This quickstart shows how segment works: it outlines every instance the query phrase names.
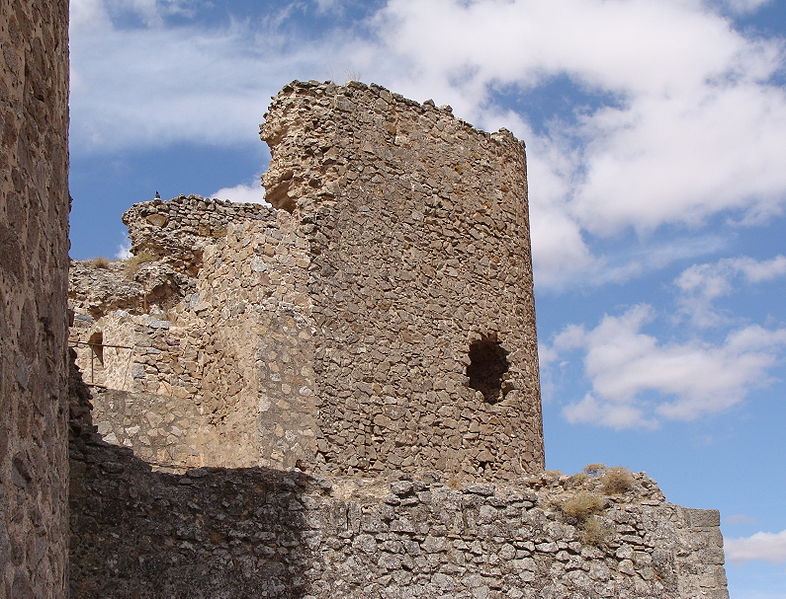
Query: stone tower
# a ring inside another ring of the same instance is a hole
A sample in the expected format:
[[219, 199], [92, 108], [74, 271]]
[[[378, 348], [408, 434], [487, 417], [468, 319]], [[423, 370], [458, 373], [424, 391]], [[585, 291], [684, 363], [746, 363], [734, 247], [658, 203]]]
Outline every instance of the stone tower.
[[450, 108], [412, 102], [374, 85], [289, 84], [275, 97], [261, 132], [273, 155], [264, 183], [274, 207], [187, 196], [136, 204], [124, 214], [135, 257], [126, 263], [72, 263], [70, 299], [76, 313], [72, 334], [88, 389], [74, 385], [71, 451], [71, 580], [73, 596], [338, 598], [481, 597], [489, 598], [596, 597], [728, 599], [718, 512], [672, 506], [647, 476], [613, 468], [595, 477], [544, 472], [523, 146], [508, 133], [485, 134], [452, 117]]
[[292, 213], [309, 243], [308, 292], [314, 328], [314, 379], [319, 437], [317, 451], [322, 470], [338, 473], [350, 465], [363, 471], [432, 469], [464, 476], [506, 477], [543, 468], [543, 454], [524, 146], [507, 131], [487, 134], [452, 116], [450, 108], [414, 102], [377, 86], [353, 82], [344, 86], [297, 82], [285, 87], [274, 99], [261, 130], [273, 157], [264, 181], [268, 202]]

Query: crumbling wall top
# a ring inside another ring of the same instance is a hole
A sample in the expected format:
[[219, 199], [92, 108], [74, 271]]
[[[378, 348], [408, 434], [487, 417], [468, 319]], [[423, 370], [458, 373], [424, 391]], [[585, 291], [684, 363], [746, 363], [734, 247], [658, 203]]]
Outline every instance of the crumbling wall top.
[[[303, 214], [337, 198], [346, 187], [358, 178], [390, 175], [391, 166], [398, 164], [401, 175], [418, 176], [410, 169], [413, 157], [427, 167], [439, 162], [428, 159], [428, 155], [449, 153], [459, 176], [466, 170], [489, 166], [488, 155], [523, 156], [525, 145], [504, 128], [494, 133], [485, 132], [454, 116], [450, 105], [437, 106], [431, 99], [420, 103], [376, 85], [352, 81], [343, 86], [330, 82], [293, 81], [274, 96], [260, 131], [261, 138], [269, 145], [272, 157], [270, 167], [263, 177], [267, 201], [274, 206], [292, 212], [298, 207]], [[479, 145], [486, 157], [475, 151]]]
[[170, 263], [193, 267], [194, 253], [198, 254], [204, 242], [226, 236], [228, 224], [254, 220], [268, 220], [273, 218], [273, 210], [267, 204], [245, 203], [236, 203], [224, 200], [207, 198], [197, 195], [179, 195], [167, 201], [156, 199], [135, 204], [123, 214], [122, 221], [128, 228], [132, 254], [138, 255], [146, 252], [154, 257], [166, 258]]

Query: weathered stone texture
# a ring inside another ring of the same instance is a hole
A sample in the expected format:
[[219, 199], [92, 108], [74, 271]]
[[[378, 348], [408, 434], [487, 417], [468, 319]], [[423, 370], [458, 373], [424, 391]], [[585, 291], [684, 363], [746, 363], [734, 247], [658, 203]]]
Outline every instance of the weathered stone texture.
[[192, 402], [173, 402], [171, 397], [145, 393], [131, 393], [117, 390], [96, 388], [92, 396], [92, 418], [97, 424], [97, 432], [109, 443], [130, 448], [136, 457], [156, 468], [164, 471], [181, 472], [191, 468], [201, 466], [218, 451], [219, 440], [217, 434], [209, 434], [210, 429], [207, 425], [198, 405]]
[[508, 133], [485, 134], [454, 118], [448, 108], [412, 102], [376, 86], [292, 83], [275, 98], [261, 133], [271, 146], [272, 162], [264, 181], [274, 209], [188, 196], [137, 204], [123, 215], [132, 239], [133, 265], [73, 263], [71, 274], [72, 338], [89, 392], [75, 370], [72, 380], [71, 593], [83, 598], [444, 598], [721, 599], [727, 597], [717, 513], [668, 505], [653, 482], [639, 474], [623, 496], [603, 496], [593, 535], [559, 506], [578, 493], [602, 494], [599, 479], [544, 473], [523, 146]]
[[72, 594], [83, 599], [129, 598], [192, 599], [327, 598], [565, 599], [728, 599], [723, 578], [721, 540], [717, 525], [695, 522], [702, 510], [687, 510], [664, 502], [657, 486], [643, 475], [636, 475], [634, 487], [624, 495], [604, 497], [605, 506], [597, 517], [608, 534], [599, 547], [583, 541], [580, 523], [562, 513], [558, 505], [580, 491], [600, 493], [598, 480], [577, 482], [572, 478], [550, 474], [521, 479], [514, 486], [483, 483], [446, 485], [435, 472], [414, 477], [324, 478], [287, 470], [200, 468], [179, 476], [153, 471], [126, 449], [107, 445], [87, 429], [72, 440]]
[[[437, 470], [463, 477], [507, 478], [542, 469], [543, 456], [524, 148], [508, 131], [486, 134], [453, 117], [449, 108], [413, 102], [380, 87], [353, 82], [345, 86], [294, 82], [274, 98], [261, 131], [272, 152], [271, 166], [264, 177], [267, 199], [276, 206], [293, 211], [310, 243], [309, 291], [315, 329], [315, 374], [318, 407], [320, 471], [335, 473]], [[503, 348], [509, 364], [493, 402], [469, 385], [470, 344], [482, 340]]]
[[270, 216], [268, 207], [260, 204], [236, 204], [218, 199], [207, 200], [198, 196], [181, 195], [166, 202], [159, 199], [135, 205], [123, 215], [123, 222], [128, 226], [132, 253], [136, 255], [147, 253], [173, 264], [193, 274], [199, 269], [201, 258], [201, 249], [205, 242], [226, 236], [228, 224], [252, 220], [266, 220]]
[[68, 184], [67, 175], [68, 158], [67, 139], [68, 54], [67, 45], [68, 3], [64, 1], [0, 0], [0, 197], [0, 415], [0, 598], [17, 599], [64, 597], [67, 559], [66, 363], [66, 312]]
[[[70, 338], [77, 343], [77, 362], [87, 382], [122, 391], [166, 397], [170, 408], [200, 414], [199, 429], [172, 441], [176, 444], [200, 437], [206, 440], [195, 453], [195, 443], [169, 449], [180, 455], [193, 455], [194, 461], [169, 464], [174, 467], [207, 465], [237, 467], [274, 463], [285, 468], [314, 458], [317, 426], [314, 422], [312, 327], [308, 318], [310, 301], [306, 292], [308, 245], [289, 214], [256, 204], [251, 208], [193, 196], [176, 198], [167, 203], [153, 202], [137, 205], [125, 214], [133, 232], [153, 225], [138, 222], [131, 215], [168, 214], [166, 237], [176, 238], [180, 213], [193, 215], [183, 225], [200, 255], [198, 262], [167, 262], [167, 257], [145, 259], [135, 273], [128, 273], [120, 263], [99, 267], [86, 262], [71, 265], [71, 304], [76, 313]], [[193, 222], [212, 222], [213, 207], [235, 215], [232, 222], [224, 222], [220, 237], [195, 238]], [[100, 430], [116, 430], [112, 411], [100, 410], [93, 416]], [[137, 448], [143, 430], [126, 423], [133, 432], [124, 443]], [[137, 255], [162, 242], [149, 232], [140, 237], [148, 240]]]
[[[542, 469], [543, 454], [523, 145], [506, 132], [486, 134], [453, 117], [448, 110], [412, 102], [376, 86], [293, 83], [275, 98], [262, 130], [274, 157], [265, 179], [269, 200], [286, 211], [187, 196], [136, 204], [124, 216], [140, 268], [129, 282], [117, 264], [104, 269], [76, 263], [72, 271], [71, 304], [77, 315], [71, 338], [80, 341], [78, 364], [91, 382], [126, 391], [151, 393], [196, 404], [233, 455], [213, 454], [207, 466], [300, 467], [311, 472], [338, 474], [438, 470], [462, 479], [506, 479]], [[106, 348], [98, 361], [90, 339], [131, 348]]]

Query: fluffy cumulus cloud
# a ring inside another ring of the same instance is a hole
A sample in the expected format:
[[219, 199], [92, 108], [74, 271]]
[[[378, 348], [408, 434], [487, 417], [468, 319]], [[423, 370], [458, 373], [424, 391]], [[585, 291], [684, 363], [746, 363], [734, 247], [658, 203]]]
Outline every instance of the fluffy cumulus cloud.
[[248, 184], [239, 184], [235, 186], [222, 188], [209, 195], [212, 197], [235, 202], [250, 203], [266, 203], [264, 199], [264, 188], [259, 184], [258, 179]]
[[724, 543], [726, 558], [733, 563], [739, 563], [758, 560], [779, 564], [786, 563], [786, 530], [776, 533], [758, 532], [749, 537], [726, 539]]
[[726, 0], [726, 4], [731, 11], [741, 14], [745, 14], [754, 12], [763, 6], [770, 3], [773, 0]]
[[[203, 2], [140, 0], [128, 4], [106, 0], [73, 0], [71, 4], [72, 112], [72, 148], [76, 153], [103, 152], [132, 148], [146, 149], [179, 142], [218, 145], [259, 144], [258, 126], [267, 107], [269, 97], [285, 83], [297, 77], [310, 78], [314, 65], [330, 64], [335, 53], [329, 40], [322, 43], [298, 44], [282, 35], [281, 19], [286, 19], [287, 10], [275, 11], [256, 21], [229, 21], [211, 27], [189, 18]], [[167, 19], [176, 13], [184, 23], [171, 27]]]
[[751, 389], [768, 384], [768, 370], [778, 362], [780, 352], [786, 344], [786, 329], [770, 330], [754, 325], [733, 331], [720, 343], [713, 344], [697, 340], [664, 343], [641, 330], [654, 318], [653, 309], [647, 305], [638, 305], [617, 316], [605, 316], [593, 330], [571, 324], [553, 338], [546, 354], [552, 363], [573, 350], [582, 352], [583, 368], [593, 390], [583, 398], [565, 407], [562, 414], [570, 422], [592, 423], [616, 428], [653, 427], [663, 420], [691, 420], [703, 415], [721, 412], [742, 401]]
[[117, 246], [115, 255], [114, 256], [115, 259], [126, 260], [132, 256], [131, 251], [131, 243], [130, 239], [126, 238], [122, 243]]
[[674, 283], [680, 293], [678, 298], [679, 308], [682, 314], [687, 316], [696, 326], [705, 327], [726, 324], [730, 319], [712, 303], [719, 298], [731, 294], [739, 282], [754, 284], [769, 281], [786, 276], [786, 256], [778, 255], [773, 258], [759, 261], [749, 257], [740, 257], [723, 259], [714, 263], [697, 264], [686, 269], [675, 279]]
[[[321, 0], [288, 4], [262, 19], [206, 24], [198, 19], [201, 0], [72, 1], [73, 141], [75, 151], [98, 151], [178, 142], [256, 144], [256, 125], [264, 112], [267, 97], [291, 78], [341, 79], [351, 72], [421, 100], [431, 97], [452, 105], [459, 116], [490, 130], [505, 125], [527, 141], [535, 260], [539, 285], [559, 287], [583, 272], [602, 271], [607, 261], [592, 240], [634, 230], [642, 237], [664, 225], [700, 227], [718, 213], [730, 214], [740, 223], [754, 224], [783, 211], [786, 194], [786, 169], [782, 168], [782, 141], [786, 136], [786, 94], [776, 79], [784, 61], [783, 41], [751, 36], [735, 28], [728, 14], [751, 12], [763, 5], [763, 0], [727, 0], [725, 4], [687, 0], [565, 0], [557, 4], [550, 0], [391, 0], [363, 6], [364, 22], [351, 21], [359, 4]], [[303, 19], [326, 13], [343, 15], [318, 34], [304, 31]], [[569, 85], [572, 103], [550, 114], [565, 98], [546, 93], [555, 80]], [[618, 276], [637, 276], [637, 268], [623, 265]], [[180, 17], [176, 30], [168, 25], [173, 15]]]

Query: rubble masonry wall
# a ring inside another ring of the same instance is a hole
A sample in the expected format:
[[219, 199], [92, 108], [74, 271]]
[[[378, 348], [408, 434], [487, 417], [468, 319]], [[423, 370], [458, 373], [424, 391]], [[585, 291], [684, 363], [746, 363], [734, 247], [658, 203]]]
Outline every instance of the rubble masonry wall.
[[81, 316], [72, 333], [83, 343], [100, 330], [103, 343], [135, 346], [133, 355], [104, 352], [104, 379], [94, 379], [95, 361], [88, 365], [89, 348], [81, 347], [78, 363], [90, 380], [116, 389], [156, 394], [199, 405], [208, 427], [218, 427], [225, 442], [205, 464], [219, 466], [300, 467], [310, 472], [341, 475], [438, 470], [462, 479], [508, 479], [543, 469], [543, 453], [524, 147], [507, 132], [486, 134], [455, 118], [448, 108], [413, 102], [377, 86], [292, 83], [274, 99], [261, 131], [273, 154], [265, 180], [267, 199], [280, 209], [186, 196], [136, 204], [124, 215], [136, 257], [146, 261], [134, 277], [142, 299], [129, 309], [131, 292], [118, 280], [119, 295], [93, 293], [90, 288], [104, 289], [97, 274], [78, 269], [71, 304]]
[[585, 541], [579, 522], [562, 514], [559, 503], [598, 482], [573, 486], [569, 477], [547, 474], [522, 480], [510, 487], [479, 483], [450, 486], [431, 472], [412, 478], [320, 478], [289, 470], [203, 468], [180, 475], [155, 472], [125, 449], [110, 446], [88, 435], [74, 440], [72, 450], [72, 596], [88, 599], [154, 598], [161, 599], [295, 599], [364, 598], [409, 599], [432, 596], [447, 599], [615, 599], [727, 599], [718, 511], [685, 509], [665, 502], [653, 482], [638, 474], [633, 489], [623, 496], [605, 497], [605, 506], [597, 518], [608, 536], [599, 547]]
[[[120, 380], [133, 390], [93, 392], [93, 423], [86, 390], [75, 384], [71, 447], [71, 594], [86, 598], [372, 598], [523, 599], [536, 598], [727, 599], [718, 512], [668, 505], [652, 481], [637, 474], [632, 489], [618, 496], [603, 496], [597, 479], [542, 473], [542, 449], [523, 146], [507, 133], [485, 134], [454, 118], [447, 108], [411, 102], [375, 86], [295, 83], [277, 95], [262, 131], [274, 154], [265, 182], [275, 212], [199, 229], [215, 201], [192, 197], [136, 205], [126, 216], [137, 253], [151, 255], [120, 294], [89, 292], [83, 285], [71, 296], [81, 324], [72, 333], [88, 337], [101, 328], [105, 343], [133, 335], [135, 374]], [[602, 496], [594, 540], [582, 522], [564, 512], [564, 500], [586, 492]], [[101, 273], [75, 269], [99, 287], [117, 275], [113, 266]], [[182, 426], [201, 429], [181, 436]]]
[[68, 1], [36, 2], [28, 0], [0, 0], [0, 228], [0, 443], [0, 599], [28, 599], [64, 596], [67, 570], [67, 530], [66, 353], [67, 309], [66, 305], [68, 208], [68, 50], [67, 45]]
[[[433, 469], [464, 478], [504, 479], [543, 469], [543, 453], [524, 146], [505, 130], [488, 135], [453, 117], [449, 108], [417, 103], [374, 85], [293, 82], [274, 98], [261, 130], [273, 157], [264, 179], [266, 198], [275, 206], [291, 211], [310, 243], [308, 290], [316, 335], [314, 365], [319, 428], [317, 472], [339, 474]], [[506, 355], [508, 365], [491, 400], [470, 385], [470, 347], [474, 342]]]
[[[176, 446], [166, 450], [181, 457], [168, 465], [174, 468], [205, 465], [235, 467], [274, 463], [286, 467], [313, 461], [316, 452], [313, 395], [313, 352], [309, 343], [314, 330], [309, 319], [310, 298], [306, 292], [307, 245], [290, 214], [259, 205], [234, 204], [183, 195], [168, 202], [149, 202], [136, 205], [125, 215], [138, 256], [147, 256], [133, 276], [114, 263], [103, 269], [77, 262], [72, 269], [71, 302], [77, 314], [71, 332], [72, 340], [81, 342], [76, 357], [86, 382], [129, 393], [143, 393], [150, 397], [149, 407], [168, 405], [186, 414], [199, 413], [199, 430], [170, 439]], [[115, 437], [146, 455], [153, 451], [149, 439], [138, 438], [143, 429], [134, 426], [128, 413], [114, 416], [112, 410], [100, 409], [93, 416], [101, 431], [115, 431]], [[172, 263], [165, 246], [180, 235], [180, 224], [191, 248], [197, 249], [199, 257], [186, 272], [183, 262]], [[280, 426], [267, 435], [270, 421], [279, 421], [281, 411], [298, 415], [297, 424], [285, 431]], [[103, 343], [99, 360], [88, 341], [97, 338]], [[232, 216], [218, 225], [213, 220], [219, 209]], [[280, 447], [285, 436], [289, 436], [283, 453]], [[153, 258], [153, 251], [161, 251], [161, 259]], [[300, 442], [290, 440], [295, 432]]]

